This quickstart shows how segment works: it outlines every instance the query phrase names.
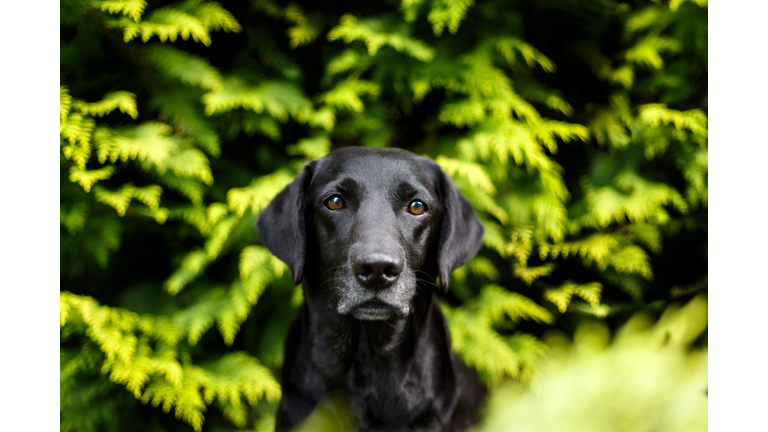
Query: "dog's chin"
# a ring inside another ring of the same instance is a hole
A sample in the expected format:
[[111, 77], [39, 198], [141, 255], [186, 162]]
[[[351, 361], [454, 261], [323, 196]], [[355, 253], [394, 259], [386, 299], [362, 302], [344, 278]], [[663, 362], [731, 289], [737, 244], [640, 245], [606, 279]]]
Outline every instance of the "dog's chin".
[[356, 307], [351, 313], [353, 317], [359, 320], [374, 321], [386, 320], [393, 316], [398, 315], [398, 311], [393, 307], [377, 299], [366, 301], [366, 302]]

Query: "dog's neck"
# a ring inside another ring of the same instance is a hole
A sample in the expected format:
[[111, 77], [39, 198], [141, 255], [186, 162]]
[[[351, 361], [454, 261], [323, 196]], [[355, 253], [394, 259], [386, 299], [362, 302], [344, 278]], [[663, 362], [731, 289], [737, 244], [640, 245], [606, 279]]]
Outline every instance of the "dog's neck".
[[305, 281], [305, 301], [301, 317], [307, 339], [311, 344], [310, 362], [323, 366], [319, 370], [326, 370], [340, 378], [346, 374], [355, 363], [374, 363], [386, 369], [386, 364], [401, 364], [413, 355], [414, 346], [420, 335], [423, 321], [433, 302], [433, 294], [429, 288], [418, 287], [419, 293], [414, 300], [412, 313], [404, 317], [394, 317], [380, 321], [367, 321], [359, 320], [349, 315], [339, 315], [329, 304], [328, 299], [312, 294], [313, 287], [307, 286]]

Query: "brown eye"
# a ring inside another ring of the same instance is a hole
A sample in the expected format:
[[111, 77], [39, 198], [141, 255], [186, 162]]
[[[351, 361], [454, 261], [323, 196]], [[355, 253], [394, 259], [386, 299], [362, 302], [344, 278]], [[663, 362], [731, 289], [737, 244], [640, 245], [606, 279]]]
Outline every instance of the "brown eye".
[[424, 213], [426, 209], [426, 207], [424, 203], [418, 200], [415, 200], [409, 204], [408, 211], [412, 214], [416, 215], [420, 215]]
[[332, 196], [326, 203], [326, 205], [329, 209], [333, 210], [337, 210], [341, 209], [344, 205], [344, 201], [338, 196]]

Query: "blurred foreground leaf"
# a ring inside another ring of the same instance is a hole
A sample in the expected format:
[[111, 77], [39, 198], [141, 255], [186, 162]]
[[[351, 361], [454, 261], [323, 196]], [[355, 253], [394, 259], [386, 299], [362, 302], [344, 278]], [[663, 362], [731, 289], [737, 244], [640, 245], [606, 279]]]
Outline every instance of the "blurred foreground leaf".
[[489, 401], [486, 419], [477, 432], [505, 431], [526, 432], [545, 431], [594, 432], [611, 431], [634, 432], [706, 432], [708, 427], [708, 367], [708, 348], [692, 348], [691, 344], [707, 327], [707, 300], [700, 295], [683, 307], [669, 307], [655, 325], [647, 314], [639, 313], [623, 326], [611, 342], [607, 326], [594, 320], [579, 325], [572, 343], [559, 332], [544, 337], [551, 350], [542, 364], [530, 389], [517, 382], [511, 382], [497, 389]]

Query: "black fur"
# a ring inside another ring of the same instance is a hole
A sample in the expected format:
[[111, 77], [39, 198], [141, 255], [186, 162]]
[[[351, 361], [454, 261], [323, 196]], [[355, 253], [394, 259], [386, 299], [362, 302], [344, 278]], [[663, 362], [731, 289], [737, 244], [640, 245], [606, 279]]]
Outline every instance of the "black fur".
[[[438, 276], [442, 289], [447, 289], [451, 272], [471, 259], [482, 245], [483, 228], [473, 210], [447, 176], [433, 161], [400, 149], [343, 148], [306, 165], [295, 181], [285, 188], [260, 215], [257, 226], [262, 243], [289, 266], [295, 283], [303, 282], [305, 302], [285, 341], [285, 359], [281, 379], [283, 397], [278, 410], [277, 431], [290, 430], [304, 420], [329, 392], [345, 391], [354, 403], [362, 431], [460, 431], [475, 423], [477, 410], [485, 394], [474, 373], [451, 351], [449, 331], [432, 289]], [[423, 214], [409, 213], [409, 205], [417, 199], [427, 207]], [[327, 204], [334, 195], [342, 199], [344, 206], [333, 211]]]

